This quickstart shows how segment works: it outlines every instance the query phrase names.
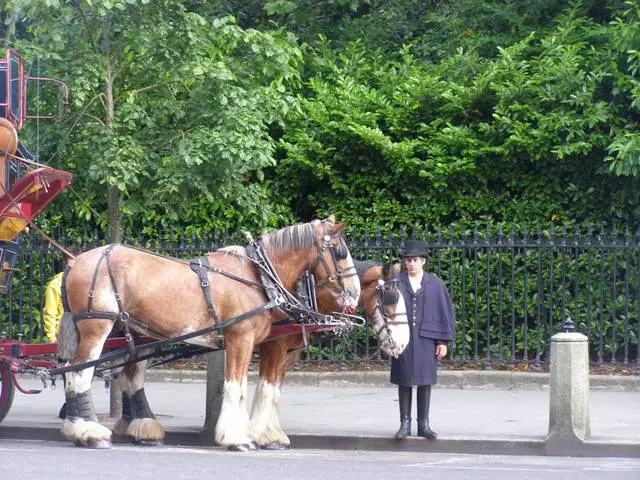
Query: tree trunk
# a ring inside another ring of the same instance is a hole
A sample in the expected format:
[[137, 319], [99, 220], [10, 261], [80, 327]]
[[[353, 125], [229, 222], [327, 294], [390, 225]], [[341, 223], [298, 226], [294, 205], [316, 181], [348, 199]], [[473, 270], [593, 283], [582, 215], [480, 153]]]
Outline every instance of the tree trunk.
[[[105, 90], [104, 90], [106, 114], [105, 121], [106, 130], [109, 137], [113, 136], [113, 122], [115, 115], [115, 109], [113, 92], [114, 74], [114, 68], [112, 62], [109, 41], [109, 20], [106, 15], [103, 22], [103, 52], [106, 62], [106, 67]], [[123, 239], [122, 226], [121, 197], [117, 186], [108, 183], [108, 198], [107, 196], [108, 212], [109, 243], [121, 243]], [[117, 381], [110, 381], [110, 410], [109, 414], [111, 418], [119, 418], [122, 414], [122, 394]]]

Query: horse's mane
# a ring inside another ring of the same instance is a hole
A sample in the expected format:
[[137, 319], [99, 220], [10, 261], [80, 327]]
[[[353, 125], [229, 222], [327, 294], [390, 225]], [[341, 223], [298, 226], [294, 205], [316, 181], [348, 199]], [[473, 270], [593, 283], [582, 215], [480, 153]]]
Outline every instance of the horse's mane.
[[369, 261], [355, 260], [354, 258], [354, 265], [356, 269], [356, 271], [359, 277], [362, 278], [363, 274], [370, 268], [376, 266], [380, 266], [380, 263]]
[[280, 253], [287, 250], [305, 248], [312, 246], [316, 238], [315, 229], [320, 220], [315, 220], [309, 223], [300, 224], [287, 227], [277, 230], [265, 233], [261, 237], [265, 249], [274, 253]]
[[[239, 259], [243, 263], [248, 262], [248, 256], [245, 247], [237, 245], [232, 245], [230, 246], [224, 247], [215, 251], [225, 254], [225, 256], [230, 255], [235, 257]], [[214, 252], [209, 252], [212, 253]]]

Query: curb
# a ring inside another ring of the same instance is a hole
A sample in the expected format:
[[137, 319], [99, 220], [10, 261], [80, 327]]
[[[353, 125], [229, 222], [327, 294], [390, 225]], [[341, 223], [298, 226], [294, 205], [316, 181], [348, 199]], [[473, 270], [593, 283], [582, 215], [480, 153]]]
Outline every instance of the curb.
[[[400, 440], [386, 436], [366, 436], [290, 434], [292, 449], [351, 450], [355, 451], [362, 450], [392, 452], [410, 452], [460, 454], [553, 456], [545, 450], [545, 439], [536, 437], [508, 438], [483, 437], [471, 438], [443, 437], [433, 441], [429, 441], [415, 437]], [[628, 441], [598, 441], [590, 440], [583, 443], [577, 454], [570, 456], [595, 457], [640, 458], [640, 442]], [[65, 441], [58, 427], [49, 426], [37, 427], [20, 427], [10, 426], [0, 428], [3, 439], [53, 441], [57, 442]], [[185, 430], [169, 430], [164, 441], [165, 445], [178, 446], [223, 448], [214, 446], [212, 437], [203, 431]], [[122, 437], [114, 437], [113, 444], [129, 444], [128, 440]]]
[[[468, 370], [464, 371], [440, 370], [438, 374], [438, 384], [434, 387], [446, 389], [524, 390], [549, 390], [549, 373], [530, 373], [503, 371], [482, 371]], [[346, 371], [344, 372], [291, 372], [286, 375], [285, 380], [286, 385], [301, 386], [331, 387], [368, 386], [395, 388], [389, 382], [389, 373], [385, 371]], [[590, 375], [590, 390], [597, 391], [640, 392], [640, 376]], [[149, 369], [145, 380], [151, 382], [194, 383], [206, 383], [207, 370], [187, 370]], [[257, 373], [250, 372], [248, 381], [257, 382]]]

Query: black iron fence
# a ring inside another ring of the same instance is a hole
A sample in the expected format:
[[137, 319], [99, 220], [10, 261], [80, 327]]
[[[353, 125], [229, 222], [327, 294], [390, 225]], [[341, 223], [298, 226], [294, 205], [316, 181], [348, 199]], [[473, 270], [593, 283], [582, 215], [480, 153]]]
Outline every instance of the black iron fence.
[[[457, 330], [449, 361], [464, 365], [473, 364], [483, 367], [511, 364], [544, 365], [549, 362], [550, 337], [563, 329], [563, 321], [570, 318], [581, 332], [589, 337], [591, 361], [595, 364], [634, 365], [639, 375], [638, 342], [640, 335], [640, 232], [586, 231], [547, 230], [533, 233], [526, 230], [491, 228], [466, 231], [452, 228], [427, 232], [423, 228], [390, 236], [370, 233], [348, 239], [355, 258], [382, 261], [398, 261], [405, 239], [414, 237], [425, 240], [429, 247], [428, 268], [442, 278], [448, 286], [456, 308]], [[55, 273], [62, 259], [58, 251], [35, 235], [23, 235], [23, 256], [9, 293], [0, 298], [0, 332], [32, 342], [41, 341], [43, 295], [47, 280]], [[380, 355], [373, 330], [366, 326], [340, 335], [320, 335], [312, 339], [302, 356], [304, 360], [318, 362], [386, 361]], [[193, 257], [226, 245], [243, 243], [242, 235], [216, 234], [206, 238], [188, 238], [173, 236], [174, 240], [134, 241], [129, 243], [149, 248], [160, 253], [184, 258]], [[74, 243], [86, 249], [106, 243], [96, 235], [72, 241], [64, 238], [59, 239], [62, 244]]]

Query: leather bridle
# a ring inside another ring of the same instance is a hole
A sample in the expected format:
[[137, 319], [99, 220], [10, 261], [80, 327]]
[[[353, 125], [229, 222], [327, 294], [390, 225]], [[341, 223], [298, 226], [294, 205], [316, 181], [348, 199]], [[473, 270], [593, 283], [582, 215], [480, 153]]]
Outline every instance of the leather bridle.
[[[351, 296], [345, 285], [344, 279], [358, 276], [354, 265], [350, 266], [344, 269], [341, 268], [339, 262], [347, 258], [349, 253], [344, 237], [341, 234], [337, 236], [338, 244], [333, 244], [331, 235], [327, 234], [325, 224], [326, 221], [322, 221], [323, 234], [321, 243], [317, 238], [314, 241], [318, 256], [311, 264], [309, 270], [311, 274], [315, 276], [318, 265], [321, 263], [328, 277], [318, 281], [317, 288], [333, 288], [330, 286], [338, 282], [341, 289], [341, 296], [346, 297]], [[333, 266], [333, 271], [329, 263], [325, 257], [325, 252], [328, 248]]]
[[[377, 329], [374, 326], [375, 335], [379, 335], [382, 330], [386, 330], [390, 338], [391, 336], [390, 325], [408, 324], [408, 321], [402, 321], [394, 320], [394, 317], [405, 315], [406, 317], [406, 312], [387, 313], [385, 306], [388, 305], [397, 304], [401, 293], [398, 288], [398, 279], [385, 280], [381, 279], [376, 287], [376, 304], [375, 308], [380, 312], [383, 322], [381, 326]], [[390, 294], [393, 294], [393, 301], [391, 301]]]

